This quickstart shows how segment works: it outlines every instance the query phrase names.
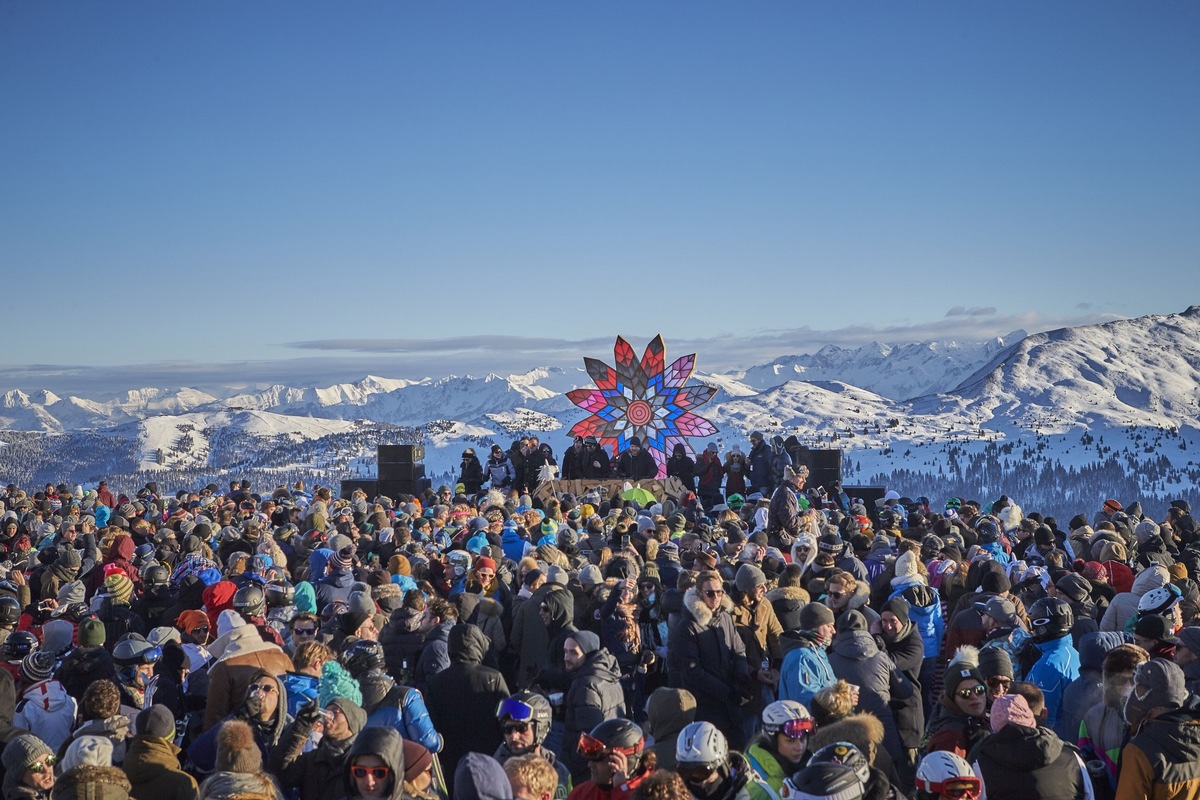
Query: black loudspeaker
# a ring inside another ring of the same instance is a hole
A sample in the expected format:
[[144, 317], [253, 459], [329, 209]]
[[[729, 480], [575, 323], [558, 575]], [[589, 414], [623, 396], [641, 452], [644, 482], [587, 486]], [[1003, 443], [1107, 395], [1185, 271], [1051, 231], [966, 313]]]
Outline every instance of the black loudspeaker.
[[372, 500], [379, 494], [378, 489], [378, 481], [369, 479], [350, 479], [341, 482], [339, 495], [342, 499], [349, 500], [353, 492], [360, 489], [366, 493], [368, 500]]
[[395, 463], [379, 462], [378, 467], [378, 479], [382, 482], [403, 482], [412, 483], [425, 477], [425, 465], [418, 463]]
[[809, 476], [805, 484], [806, 488], [826, 487], [832, 494], [832, 485], [841, 483], [843, 450], [837, 449], [811, 449], [800, 444], [793, 435], [783, 443], [792, 459], [793, 465], [809, 467]]
[[377, 459], [380, 464], [388, 463], [397, 464], [411, 464], [423, 461], [425, 457], [425, 450], [423, 445], [378, 445], [377, 450]]
[[885, 486], [846, 486], [842, 488], [853, 504], [858, 499], [862, 500], [867, 512], [868, 517], [874, 520], [878, 511], [876, 503], [882, 499], [889, 489]]
[[429, 478], [422, 477], [413, 481], [392, 481], [380, 480], [378, 484], [379, 494], [386, 496], [395, 501], [401, 495], [418, 496], [432, 486]]

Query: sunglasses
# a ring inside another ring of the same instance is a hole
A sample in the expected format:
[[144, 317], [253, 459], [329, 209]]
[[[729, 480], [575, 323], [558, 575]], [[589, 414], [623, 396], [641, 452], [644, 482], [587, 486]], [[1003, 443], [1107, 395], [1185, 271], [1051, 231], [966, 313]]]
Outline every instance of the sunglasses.
[[1003, 687], [1007, 687], [1011, 685], [1012, 681], [1011, 679], [1003, 677], [989, 677], [987, 680], [987, 685], [994, 688]]
[[847, 592], [836, 592], [830, 591], [828, 594], [829, 599], [838, 600], [843, 598], [847, 596]]
[[726, 593], [722, 590], [706, 590], [702, 593], [707, 597], [712, 598], [722, 596]]
[[248, 692], [250, 694], [269, 694], [277, 692], [277, 687], [266, 685], [262, 685], [254, 684], [249, 687]]
[[313, 636], [316, 632], [316, 628], [296, 628], [292, 631], [294, 636]]
[[44, 772], [48, 769], [52, 769], [58, 760], [56, 756], [52, 755], [48, 755], [43, 759], [32, 765], [28, 769], [28, 771], [36, 774]]
[[512, 722], [503, 726], [503, 733], [507, 735], [511, 733], [523, 734], [527, 733], [530, 727], [530, 723], [526, 722]]
[[814, 720], [810, 719], [792, 719], [785, 721], [780, 730], [788, 739], [799, 739], [808, 736], [815, 728]]
[[969, 699], [973, 696], [977, 697], [983, 695], [986, 691], [986, 686], [981, 685], [965, 689], [960, 689], [956, 691], [956, 696], [962, 699]]
[[373, 778], [378, 782], [382, 782], [386, 780], [390, 777], [391, 771], [389, 767], [385, 766], [372, 767], [352, 766], [351, 771], [352, 777], [358, 780], [365, 780], [369, 774]]

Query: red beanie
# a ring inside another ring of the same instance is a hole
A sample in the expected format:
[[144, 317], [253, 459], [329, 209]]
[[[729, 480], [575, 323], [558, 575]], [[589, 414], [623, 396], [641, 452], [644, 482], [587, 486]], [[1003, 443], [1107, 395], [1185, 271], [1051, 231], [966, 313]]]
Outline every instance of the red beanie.
[[492, 558], [485, 556], [480, 556], [475, 563], [475, 569], [478, 570], [482, 568], [488, 568], [495, 572], [496, 570], [496, 563]]

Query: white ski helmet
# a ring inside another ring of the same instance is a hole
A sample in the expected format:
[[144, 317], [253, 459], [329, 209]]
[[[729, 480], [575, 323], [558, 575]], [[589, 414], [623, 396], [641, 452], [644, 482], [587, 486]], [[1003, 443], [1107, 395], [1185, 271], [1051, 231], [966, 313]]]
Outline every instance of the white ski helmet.
[[1173, 583], [1149, 590], [1138, 601], [1138, 613], [1139, 617], [1151, 616], [1164, 614], [1171, 610], [1182, 598], [1182, 592]]
[[978, 786], [979, 780], [968, 763], [955, 753], [946, 751], [934, 751], [925, 756], [918, 765], [915, 778], [915, 786], [920, 791], [935, 795], [941, 795], [947, 784], [952, 781], [964, 781], [973, 782]]
[[687, 725], [679, 734], [676, 747], [676, 763], [682, 764], [704, 765], [715, 769], [726, 763], [729, 751], [727, 740], [723, 733], [710, 722], [694, 722]]
[[780, 732], [786, 723], [792, 720], [806, 721], [813, 718], [804, 705], [796, 701], [790, 700], [780, 700], [771, 703], [765, 707], [762, 713], [762, 731], [769, 735], [774, 735]]

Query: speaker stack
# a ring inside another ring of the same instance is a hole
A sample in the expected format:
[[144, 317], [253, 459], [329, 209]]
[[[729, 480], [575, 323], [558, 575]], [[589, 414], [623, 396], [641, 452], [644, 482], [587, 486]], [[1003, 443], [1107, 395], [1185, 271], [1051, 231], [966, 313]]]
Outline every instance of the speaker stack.
[[425, 452], [423, 445], [380, 445], [377, 451], [378, 473], [378, 493], [393, 499], [402, 494], [418, 496], [432, 485], [426, 474], [426, 469], [423, 463]]
[[379, 495], [378, 485], [378, 481], [373, 479], [350, 479], [341, 481], [340, 490], [340, 497], [346, 500], [350, 500], [355, 491], [360, 489], [366, 494], [368, 499], [373, 499]]
[[824, 486], [832, 492], [832, 485], [841, 483], [843, 450], [837, 449], [812, 449], [803, 445], [792, 435], [783, 443], [792, 460], [794, 466], [806, 466], [810, 470], [805, 488], [814, 488]]

